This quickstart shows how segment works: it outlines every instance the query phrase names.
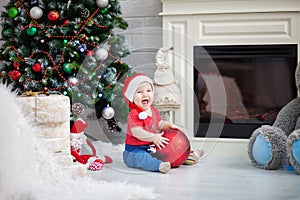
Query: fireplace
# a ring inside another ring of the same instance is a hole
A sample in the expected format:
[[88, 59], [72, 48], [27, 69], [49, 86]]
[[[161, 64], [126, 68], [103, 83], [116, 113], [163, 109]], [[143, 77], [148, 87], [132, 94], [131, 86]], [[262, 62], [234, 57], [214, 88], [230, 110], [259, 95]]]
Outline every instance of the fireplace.
[[[194, 88], [197, 99], [194, 106], [194, 113], [195, 119], [199, 118], [199, 124], [195, 132], [195, 136], [206, 136], [209, 125], [221, 123], [224, 124], [220, 137], [227, 138], [249, 138], [253, 130], [260, 126], [273, 123], [280, 109], [292, 99], [296, 97], [297, 93], [294, 75], [297, 62], [297, 44], [275, 44], [271, 45], [232, 45], [210, 46], [194, 46]], [[222, 88], [217, 88], [216, 80], [222, 82]], [[214, 111], [211, 106], [215, 106]]]
[[[163, 7], [161, 15], [163, 19], [163, 47], [173, 47], [173, 55], [170, 56], [176, 77], [182, 87], [182, 106], [171, 115], [171, 121], [185, 128], [193, 135], [193, 139], [199, 141], [213, 141], [210, 136], [215, 138], [224, 137], [224, 143], [229, 141], [233, 143], [247, 140], [253, 129], [264, 124], [271, 124], [274, 120], [278, 111], [284, 104], [297, 95], [294, 80], [294, 70], [300, 59], [299, 47], [300, 39], [300, 0], [287, 0], [283, 1], [275, 0], [216, 0], [212, 1], [202, 0], [161, 0]], [[208, 93], [203, 100], [208, 102], [213, 101], [212, 108], [209, 103], [205, 108], [213, 117], [204, 117], [200, 124], [199, 106], [194, 89], [195, 73], [201, 73], [208, 83]], [[214, 88], [214, 76], [218, 70], [219, 78], [223, 83]], [[228, 89], [240, 98], [227, 98], [234, 96], [224, 90]], [[273, 79], [279, 75], [286, 78], [281, 81]], [[212, 69], [204, 66], [215, 65], [216, 71], [208, 71]], [[218, 97], [215, 93], [225, 91], [225, 94]], [[221, 105], [225, 98], [229, 105]], [[218, 54], [225, 49], [224, 55]], [[243, 53], [236, 54], [237, 49]], [[209, 53], [200, 54], [202, 50]], [[267, 73], [273, 76], [268, 76], [271, 80], [266, 77]], [[236, 109], [228, 109], [237, 105]], [[208, 127], [208, 123], [215, 125]], [[205, 58], [208, 54], [210, 58]], [[212, 91], [216, 88], [220, 90]]]

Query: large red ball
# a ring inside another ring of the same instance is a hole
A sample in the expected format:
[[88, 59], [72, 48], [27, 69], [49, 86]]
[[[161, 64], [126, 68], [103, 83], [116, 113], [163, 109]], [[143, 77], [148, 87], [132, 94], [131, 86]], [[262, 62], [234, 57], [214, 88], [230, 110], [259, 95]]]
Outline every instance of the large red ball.
[[171, 167], [177, 167], [184, 163], [187, 159], [190, 153], [190, 144], [189, 140], [185, 134], [185, 133], [180, 130], [166, 130], [168, 131], [164, 131], [164, 135], [163, 136], [169, 139], [169, 144], [167, 144], [164, 148], [160, 149], [157, 148], [156, 152], [153, 156], [165, 162], [169, 162], [171, 163]]

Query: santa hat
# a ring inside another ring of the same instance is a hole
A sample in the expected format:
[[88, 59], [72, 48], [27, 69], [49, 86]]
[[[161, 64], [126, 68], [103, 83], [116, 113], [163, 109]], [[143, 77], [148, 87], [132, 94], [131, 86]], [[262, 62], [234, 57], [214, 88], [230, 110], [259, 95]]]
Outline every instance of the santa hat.
[[76, 135], [76, 134], [80, 135], [84, 133], [84, 131], [88, 126], [87, 122], [85, 122], [82, 118], [78, 118], [73, 124], [70, 131], [72, 133], [70, 134]]
[[128, 78], [124, 80], [123, 96], [129, 108], [133, 109], [137, 109], [141, 111], [143, 110], [133, 103], [133, 101], [134, 95], [137, 89], [140, 84], [146, 82], [151, 84], [153, 90], [154, 88], [153, 81], [147, 76], [143, 74], [139, 73], [132, 76]]

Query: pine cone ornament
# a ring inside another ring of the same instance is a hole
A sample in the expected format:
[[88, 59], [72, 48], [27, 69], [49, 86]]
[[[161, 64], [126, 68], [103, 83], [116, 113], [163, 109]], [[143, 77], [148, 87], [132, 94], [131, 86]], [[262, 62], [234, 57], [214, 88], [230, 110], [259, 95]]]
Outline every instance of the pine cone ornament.
[[80, 116], [84, 111], [84, 106], [80, 103], [76, 103], [72, 105], [72, 111], [73, 115], [78, 116]]

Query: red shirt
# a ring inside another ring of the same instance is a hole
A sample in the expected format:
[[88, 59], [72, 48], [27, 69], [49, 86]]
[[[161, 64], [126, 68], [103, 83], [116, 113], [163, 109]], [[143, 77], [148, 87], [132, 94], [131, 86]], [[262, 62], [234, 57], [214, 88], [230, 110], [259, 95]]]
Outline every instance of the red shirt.
[[132, 109], [129, 114], [127, 118], [127, 130], [125, 143], [131, 145], [135, 146], [148, 145], [152, 144], [152, 142], [144, 141], [140, 140], [134, 136], [132, 135], [131, 128], [137, 127], [141, 127], [145, 130], [149, 132], [158, 133], [158, 124], [162, 119], [160, 115], [159, 116], [159, 112], [155, 107], [151, 106], [152, 114], [152, 116], [147, 116], [147, 118], [145, 119], [139, 119], [139, 111], [135, 109]]

